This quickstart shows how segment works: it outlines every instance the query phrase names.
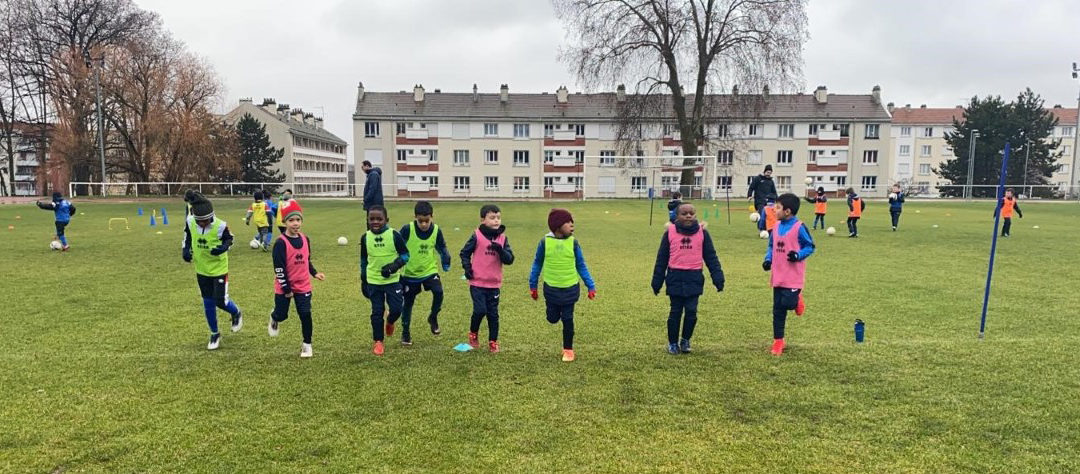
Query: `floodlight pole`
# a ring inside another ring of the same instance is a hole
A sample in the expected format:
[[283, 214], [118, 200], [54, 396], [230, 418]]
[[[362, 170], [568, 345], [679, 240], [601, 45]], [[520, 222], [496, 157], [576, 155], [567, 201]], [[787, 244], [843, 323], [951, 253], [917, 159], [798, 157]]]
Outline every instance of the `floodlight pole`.
[[970, 132], [971, 134], [969, 142], [969, 161], [967, 181], [967, 188], [965, 191], [965, 197], [969, 199], [973, 198], [973, 186], [975, 151], [976, 142], [979, 135], [978, 130], [972, 129]]

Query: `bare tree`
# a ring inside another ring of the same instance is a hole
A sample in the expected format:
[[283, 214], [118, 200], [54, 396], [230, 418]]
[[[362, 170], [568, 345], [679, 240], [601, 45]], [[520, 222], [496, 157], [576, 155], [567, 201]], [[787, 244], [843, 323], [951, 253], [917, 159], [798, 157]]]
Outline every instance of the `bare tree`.
[[[713, 100], [711, 95], [739, 84], [746, 90], [759, 90], [770, 84], [779, 91], [801, 86], [802, 48], [807, 38], [806, 0], [552, 0], [558, 17], [566, 27], [569, 43], [559, 55], [586, 88], [609, 87], [619, 83], [633, 83], [636, 94], [628, 96], [619, 117], [619, 138], [641, 137], [642, 124], [671, 123], [680, 131], [683, 156], [695, 156], [708, 136], [710, 125], [764, 105], [748, 96]], [[680, 180], [682, 186], [692, 185], [694, 178], [694, 168], [684, 168]], [[683, 166], [694, 166], [693, 160], [686, 159]]]

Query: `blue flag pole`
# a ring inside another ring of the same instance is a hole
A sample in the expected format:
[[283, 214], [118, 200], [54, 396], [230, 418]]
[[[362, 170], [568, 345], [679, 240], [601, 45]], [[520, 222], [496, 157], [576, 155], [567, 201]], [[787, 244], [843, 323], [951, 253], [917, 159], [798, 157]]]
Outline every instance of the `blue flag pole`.
[[1006, 177], [1007, 164], [1011, 150], [1011, 145], [1007, 142], [1004, 149], [1001, 169], [997, 191], [997, 199], [995, 202], [996, 209], [991, 248], [982, 309], [979, 335], [979, 339], [983, 339], [985, 331], [988, 303], [990, 292], [998, 235], [1001, 213], [998, 204], [1004, 196], [1004, 189]]

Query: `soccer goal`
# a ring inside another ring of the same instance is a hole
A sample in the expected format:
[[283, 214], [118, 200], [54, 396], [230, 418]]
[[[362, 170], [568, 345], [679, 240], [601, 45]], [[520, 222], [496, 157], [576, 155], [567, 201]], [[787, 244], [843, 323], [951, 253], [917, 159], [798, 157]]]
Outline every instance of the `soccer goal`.
[[[643, 198], [668, 199], [676, 192], [681, 193], [684, 199], [715, 199], [730, 191], [731, 175], [724, 177], [726, 167], [719, 167], [715, 156], [645, 155], [622, 156], [605, 154], [585, 156], [583, 171], [586, 198]], [[688, 170], [692, 171], [694, 179], [688, 184], [681, 184], [682, 173]]]

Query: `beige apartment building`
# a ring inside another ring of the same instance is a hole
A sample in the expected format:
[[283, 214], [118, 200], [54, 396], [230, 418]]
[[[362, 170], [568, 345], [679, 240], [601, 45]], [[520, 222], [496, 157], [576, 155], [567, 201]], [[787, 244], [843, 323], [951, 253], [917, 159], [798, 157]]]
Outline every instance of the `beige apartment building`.
[[238, 106], [226, 114], [225, 121], [234, 125], [246, 114], [251, 114], [255, 119], [264, 124], [272, 146], [276, 148], [284, 148], [285, 153], [278, 165], [277, 169], [285, 174], [286, 187], [291, 186], [295, 193], [312, 196], [347, 196], [350, 190], [348, 178], [347, 143], [323, 127], [323, 119], [300, 109], [291, 109], [288, 104], [277, 104], [274, 99], [264, 99], [261, 105], [255, 105], [250, 98], [240, 99]]
[[[372, 92], [359, 85], [354, 116], [355, 162], [367, 160], [383, 169], [384, 195], [417, 198], [621, 198], [646, 196], [650, 188], [663, 195], [677, 187], [684, 162], [681, 139], [669, 112], [644, 121], [632, 140], [619, 140], [617, 117], [629, 98], [622, 87], [612, 93], [572, 94], [563, 86], [553, 93], [510, 93], [506, 84], [496, 93], [458, 93], [428, 92], [419, 84], [410, 92]], [[889, 175], [889, 115], [881, 103], [879, 87], [864, 95], [831, 94], [822, 86], [812, 94], [774, 95], [765, 90], [752, 94], [709, 95], [706, 109], [711, 111], [699, 157], [690, 162], [697, 178], [692, 191], [696, 197], [745, 196], [750, 179], [772, 164], [778, 192], [807, 193], [806, 177], [834, 194], [851, 185], [869, 197], [884, 196]]]

